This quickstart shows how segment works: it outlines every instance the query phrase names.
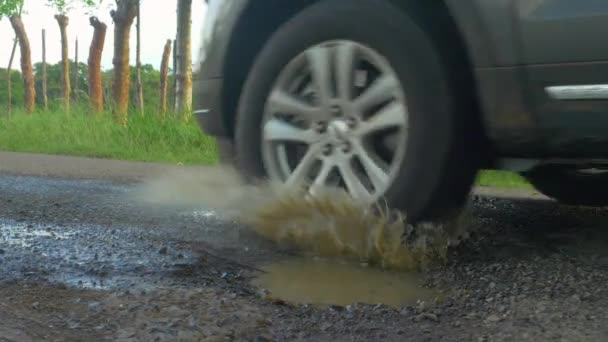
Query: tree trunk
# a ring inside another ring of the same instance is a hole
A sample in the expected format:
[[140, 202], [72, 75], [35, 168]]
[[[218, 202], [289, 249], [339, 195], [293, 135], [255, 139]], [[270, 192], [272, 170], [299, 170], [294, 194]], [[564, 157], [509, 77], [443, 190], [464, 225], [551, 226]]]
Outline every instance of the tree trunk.
[[141, 115], [143, 116], [145, 112], [144, 110], [144, 106], [143, 89], [141, 75], [141, 19], [140, 12], [141, 0], [139, 0], [137, 4], [137, 10], [136, 37], [137, 41], [136, 48], [136, 82], [137, 100], [137, 104]]
[[58, 14], [60, 15], [55, 15], [55, 18], [58, 23], [60, 29], [61, 37], [61, 64], [62, 66], [61, 71], [62, 73], [61, 78], [62, 86], [61, 84], [62, 91], [62, 95], [64, 103], [64, 109], [68, 114], [70, 111], [70, 97], [71, 93], [70, 78], [69, 54], [68, 46], [67, 27], [69, 23], [69, 18], [62, 14]]
[[79, 95], [78, 93], [79, 89], [79, 49], [78, 38], [76, 38], [75, 43], [75, 50], [74, 71], [74, 99], [78, 101]]
[[160, 72], [160, 101], [159, 112], [164, 119], [166, 113], [167, 107], [167, 102], [168, 80], [169, 59], [171, 52], [172, 40], [168, 39], [164, 48]]
[[35, 83], [33, 69], [31, 59], [31, 49], [28, 37], [24, 27], [24, 25], [20, 15], [13, 15], [10, 19], [11, 24], [19, 41], [21, 60], [21, 67], [24, 85], [24, 105], [27, 113], [32, 113], [35, 106]]
[[174, 110], [177, 104], [176, 98], [177, 82], [177, 39], [174, 39], [173, 42], [173, 70], [172, 68], [173, 79], [171, 91], [172, 97], [172, 105], [173, 111]]
[[137, 0], [117, 0], [117, 9], [111, 11], [111, 15], [115, 24], [114, 27], [114, 56], [113, 60], [114, 70], [113, 84], [114, 112], [119, 122], [126, 125], [128, 112], [130, 76], [129, 53], [130, 30], [137, 11]]
[[107, 28], [106, 24], [98, 20], [97, 17], [92, 16], [89, 20], [94, 29], [94, 33], [89, 52], [88, 66], [89, 98], [92, 110], [99, 114], [103, 109], [103, 94], [101, 70], [101, 62]]
[[176, 94], [177, 98], [176, 105], [176, 113], [184, 115], [185, 120], [189, 118], [192, 105], [192, 68], [191, 45], [191, 26], [192, 0], [178, 0], [178, 14], [177, 12], [178, 21], [177, 25], [178, 29], [178, 42], [177, 71], [177, 85]]
[[7, 112], [10, 119], [12, 112], [12, 66], [15, 54], [18, 41], [18, 37], [15, 37], [11, 53], [7, 70], [7, 97], [8, 95], [7, 104]]
[[42, 68], [42, 95], [44, 110], [47, 111], [48, 109], [47, 82], [47, 73], [46, 50], [46, 31], [44, 28], [42, 31], [42, 57], [43, 61]]

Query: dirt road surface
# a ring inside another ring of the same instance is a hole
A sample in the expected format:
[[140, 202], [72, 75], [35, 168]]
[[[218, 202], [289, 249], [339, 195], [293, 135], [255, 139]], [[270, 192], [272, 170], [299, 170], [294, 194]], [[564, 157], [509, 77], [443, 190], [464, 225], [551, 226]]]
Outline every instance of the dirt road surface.
[[[471, 238], [450, 250], [448, 263], [420, 275], [420, 299], [401, 306], [376, 304], [307, 305], [279, 298], [251, 282], [262, 275], [264, 266], [295, 257], [253, 234], [248, 229], [197, 206], [151, 206], [132, 199], [140, 180], [181, 167], [76, 158], [0, 153], [0, 341], [325, 341], [605, 341], [608, 336], [608, 210], [562, 206], [534, 194], [483, 189], [472, 197]], [[205, 168], [187, 168], [195, 172], [205, 172]], [[324, 279], [307, 279], [312, 283], [323, 283]], [[344, 281], [342, 288], [357, 287]], [[374, 293], [380, 298], [387, 293]]]

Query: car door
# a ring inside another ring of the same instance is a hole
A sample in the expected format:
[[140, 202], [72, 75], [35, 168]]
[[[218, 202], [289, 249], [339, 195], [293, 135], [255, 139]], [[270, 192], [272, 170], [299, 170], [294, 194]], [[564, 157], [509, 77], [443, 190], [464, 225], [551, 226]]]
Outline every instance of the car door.
[[608, 0], [515, 0], [516, 27], [519, 31], [520, 59], [525, 69], [530, 105], [543, 132], [550, 152], [565, 157], [608, 157]]

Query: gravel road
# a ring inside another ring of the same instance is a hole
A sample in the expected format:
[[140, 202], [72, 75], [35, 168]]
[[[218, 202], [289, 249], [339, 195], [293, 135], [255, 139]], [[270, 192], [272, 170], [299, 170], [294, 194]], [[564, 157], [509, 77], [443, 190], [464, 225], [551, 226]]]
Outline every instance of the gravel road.
[[[437, 266], [418, 277], [425, 289], [437, 295], [399, 306], [378, 304], [324, 305], [294, 304], [252, 284], [266, 264], [294, 258], [292, 254], [256, 237], [248, 229], [197, 206], [149, 205], [133, 199], [142, 179], [184, 167], [8, 153], [0, 153], [0, 341], [284, 341], [288, 340], [323, 341], [605, 341], [608, 334], [608, 210], [562, 206], [532, 193], [497, 191], [486, 188], [472, 196], [471, 238], [450, 249], [447, 265]], [[190, 172], [205, 172], [205, 168], [185, 168]]]

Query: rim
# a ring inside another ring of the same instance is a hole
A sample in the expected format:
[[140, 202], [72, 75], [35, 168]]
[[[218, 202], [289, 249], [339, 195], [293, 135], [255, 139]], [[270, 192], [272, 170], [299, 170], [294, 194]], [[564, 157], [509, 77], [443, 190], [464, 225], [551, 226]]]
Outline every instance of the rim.
[[266, 101], [262, 126], [262, 151], [265, 168], [270, 178], [285, 183], [291, 187], [305, 187], [311, 194], [325, 187], [343, 187], [355, 198], [367, 202], [377, 201], [390, 187], [404, 159], [407, 141], [409, 118], [404, 92], [397, 75], [387, 60], [373, 49], [351, 41], [339, 40], [327, 42], [310, 47], [287, 64], [280, 73]]

